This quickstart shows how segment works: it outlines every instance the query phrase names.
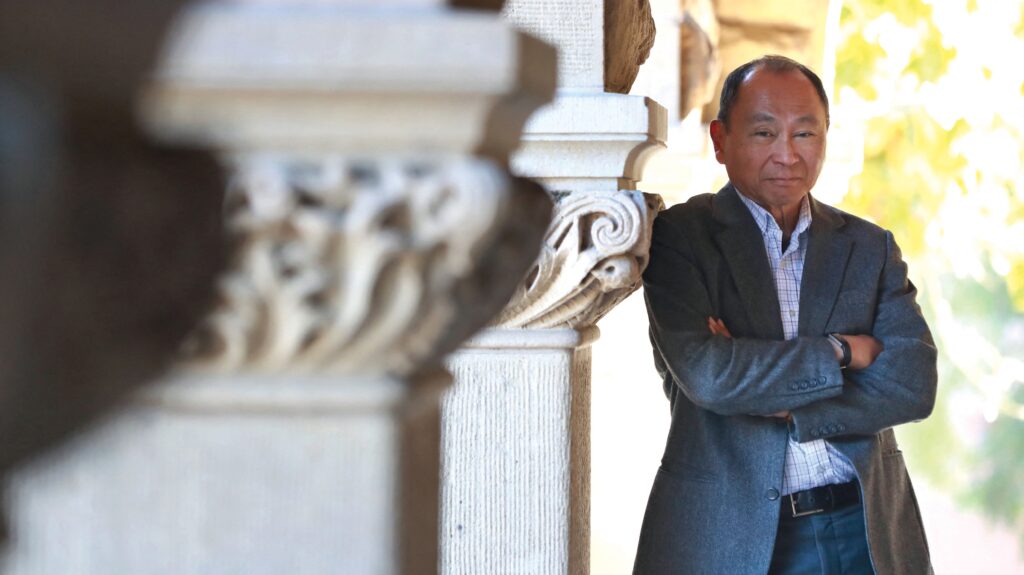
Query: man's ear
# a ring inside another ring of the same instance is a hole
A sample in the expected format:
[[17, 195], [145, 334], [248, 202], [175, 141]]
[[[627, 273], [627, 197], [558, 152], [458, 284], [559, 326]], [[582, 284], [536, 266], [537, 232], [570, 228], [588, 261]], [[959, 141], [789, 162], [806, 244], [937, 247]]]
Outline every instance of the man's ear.
[[723, 122], [715, 118], [710, 125], [710, 134], [712, 141], [716, 159], [720, 164], [724, 164], [723, 148], [725, 136], [726, 128]]

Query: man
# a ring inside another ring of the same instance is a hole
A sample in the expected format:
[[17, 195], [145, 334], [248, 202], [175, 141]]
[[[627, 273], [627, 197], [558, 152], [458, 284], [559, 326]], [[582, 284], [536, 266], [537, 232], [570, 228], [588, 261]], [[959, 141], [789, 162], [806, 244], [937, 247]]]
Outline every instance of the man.
[[827, 98], [819, 78], [803, 65], [779, 56], [767, 56], [739, 67], [725, 80], [718, 118], [710, 126], [717, 161], [725, 165], [730, 181], [718, 194], [703, 194], [661, 213], [654, 224], [650, 263], [643, 277], [655, 360], [671, 405], [672, 421], [663, 459], [653, 486], [639, 542], [635, 574], [673, 574], [921, 574], [931, 572], [929, 553], [913, 491], [891, 427], [930, 415], [936, 392], [936, 348], [915, 300], [916, 293], [891, 232], [816, 201], [810, 194], [822, 167], [829, 119]]

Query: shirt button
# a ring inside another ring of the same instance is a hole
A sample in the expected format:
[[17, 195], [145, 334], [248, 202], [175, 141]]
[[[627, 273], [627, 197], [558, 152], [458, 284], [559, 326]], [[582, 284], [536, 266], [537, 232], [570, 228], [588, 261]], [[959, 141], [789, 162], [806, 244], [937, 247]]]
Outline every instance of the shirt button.
[[792, 317], [796, 317], [796, 312], [792, 310], [789, 311], [789, 316]]
[[778, 499], [780, 495], [778, 490], [774, 488], [770, 488], [766, 491], [765, 495], [768, 500], [774, 501]]

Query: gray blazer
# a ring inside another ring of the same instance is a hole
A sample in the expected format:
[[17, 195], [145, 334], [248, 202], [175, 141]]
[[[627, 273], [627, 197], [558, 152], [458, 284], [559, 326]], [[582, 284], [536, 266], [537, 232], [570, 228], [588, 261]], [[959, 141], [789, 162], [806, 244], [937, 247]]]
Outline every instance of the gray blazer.
[[[879, 575], [931, 573], [929, 553], [913, 489], [891, 427], [927, 417], [933, 408], [936, 389], [936, 348], [915, 299], [916, 292], [891, 233], [863, 220], [811, 199], [812, 221], [801, 287], [799, 337], [784, 341], [779, 305], [759, 228], [731, 184], [716, 194], [703, 194], [661, 213], [655, 220], [650, 263], [643, 277], [656, 364], [671, 406], [672, 420], [662, 463], [656, 475], [639, 541], [634, 574], [767, 574], [775, 541], [788, 428], [784, 420], [762, 416], [785, 410], [792, 412], [792, 431], [799, 442], [825, 437], [854, 464], [862, 487], [872, 561]], [[885, 348], [869, 369], [841, 372], [825, 333], [873, 334]], [[734, 338], [711, 337], [706, 317], [722, 318]]]

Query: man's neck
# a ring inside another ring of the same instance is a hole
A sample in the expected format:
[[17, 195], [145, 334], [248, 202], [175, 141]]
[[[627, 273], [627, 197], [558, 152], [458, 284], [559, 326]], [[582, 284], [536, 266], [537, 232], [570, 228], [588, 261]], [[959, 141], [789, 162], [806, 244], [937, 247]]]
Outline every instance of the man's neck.
[[782, 232], [782, 239], [783, 251], [787, 247], [791, 236], [798, 222], [802, 200], [792, 206], [778, 207], [761, 205], [774, 219]]

